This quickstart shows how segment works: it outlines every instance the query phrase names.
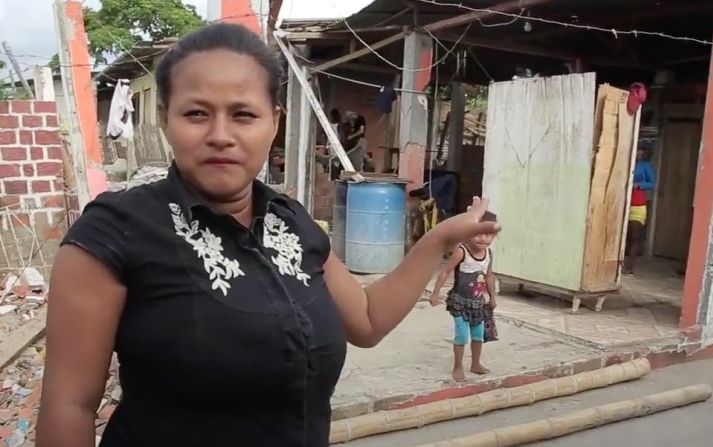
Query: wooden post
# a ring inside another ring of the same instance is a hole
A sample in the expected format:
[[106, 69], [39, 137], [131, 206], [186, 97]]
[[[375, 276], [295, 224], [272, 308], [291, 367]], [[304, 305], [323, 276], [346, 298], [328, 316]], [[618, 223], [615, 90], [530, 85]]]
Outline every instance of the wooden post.
[[33, 68], [33, 80], [36, 99], [40, 101], [55, 101], [55, 92], [52, 72], [49, 67], [38, 67]]
[[12, 54], [11, 49], [8, 43], [5, 40], [2, 44], [5, 53], [20, 81], [27, 94], [30, 99], [34, 99], [35, 97], [33, 92], [28, 83], [25, 79], [19, 66], [16, 60]]
[[70, 47], [70, 38], [74, 33], [72, 21], [66, 14], [66, 5], [64, 0], [56, 0], [54, 4], [55, 20], [59, 46], [59, 59], [63, 88], [69, 113], [69, 148], [74, 169], [75, 184], [79, 205], [81, 211], [91, 199], [87, 172], [84, 141], [82, 135], [82, 129], [78, 106]]
[[299, 159], [298, 155], [299, 137], [301, 98], [301, 87], [294, 74], [292, 69], [288, 67], [287, 103], [286, 130], [284, 161], [285, 170], [284, 179], [284, 192], [293, 199], [297, 199], [298, 169]]
[[448, 155], [446, 164], [446, 168], [451, 171], [456, 171], [461, 160], [462, 144], [464, 128], [465, 112], [465, 91], [461, 82], [451, 82], [451, 105], [449, 126], [448, 151]]
[[[302, 88], [300, 98], [300, 121], [298, 141], [297, 166], [297, 200], [301, 203], [309, 210], [309, 201], [310, 203], [308, 182], [311, 177], [309, 174], [311, 164], [309, 158], [313, 157], [312, 145], [312, 135], [315, 129], [312, 111], [304, 88]], [[304, 70], [302, 74], [306, 77], [306, 69], [301, 69]]]
[[418, 188], [423, 184], [425, 155], [427, 145], [428, 117], [427, 96], [422, 93], [416, 93], [424, 90], [429, 82], [432, 62], [432, 41], [430, 36], [414, 32], [406, 37], [404, 45], [404, 71], [402, 79], [402, 86], [403, 90], [400, 105], [400, 121], [399, 144], [401, 151], [399, 162], [399, 176], [410, 181], [408, 190]]

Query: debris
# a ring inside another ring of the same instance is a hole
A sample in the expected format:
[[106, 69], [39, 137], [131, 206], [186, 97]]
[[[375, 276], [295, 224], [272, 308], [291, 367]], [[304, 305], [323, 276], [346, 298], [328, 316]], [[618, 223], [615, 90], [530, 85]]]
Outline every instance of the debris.
[[28, 419], [19, 419], [17, 423], [17, 430], [25, 436], [26, 436], [29, 431], [31, 423], [32, 422]]
[[17, 395], [22, 397], [26, 397], [32, 394], [33, 390], [31, 389], [25, 388], [18, 385], [14, 385], [12, 388], [13, 393]]
[[21, 447], [25, 443], [26, 439], [24, 434], [17, 429], [12, 435], [5, 440], [5, 445], [8, 447]]
[[6, 277], [2, 285], [2, 288], [6, 291], [10, 290], [18, 283], [19, 277], [13, 274], [11, 274]]
[[136, 186], [153, 183], [167, 177], [168, 173], [168, 166], [164, 163], [157, 163], [157, 165], [147, 164], [138, 169], [134, 175], [126, 182], [112, 182], [109, 186], [109, 191], [116, 192], [130, 189]]
[[0, 305], [0, 315], [4, 315], [17, 309], [17, 306], [15, 305]]
[[13, 410], [5, 408], [6, 409], [0, 409], [0, 425], [3, 425], [10, 421], [15, 416], [15, 412]]
[[104, 421], [109, 419], [113, 413], [116, 407], [116, 405], [112, 404], [111, 405], [107, 405], [103, 410], [98, 413], [98, 419]]
[[113, 402], [114, 402], [118, 403], [121, 399], [122, 395], [122, 391], [120, 387], [117, 387], [112, 390], [110, 395]]
[[21, 273], [20, 282], [27, 286], [32, 290], [43, 289], [46, 283], [44, 277], [37, 269], [30, 267], [25, 267]]

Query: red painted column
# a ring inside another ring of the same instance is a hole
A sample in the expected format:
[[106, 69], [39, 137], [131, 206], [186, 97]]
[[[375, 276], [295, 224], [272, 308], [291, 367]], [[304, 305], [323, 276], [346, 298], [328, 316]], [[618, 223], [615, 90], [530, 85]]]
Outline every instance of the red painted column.
[[99, 139], [99, 125], [97, 117], [96, 91], [92, 77], [87, 36], [84, 29], [84, 16], [82, 12], [82, 2], [75, 0], [55, 0], [55, 17], [60, 48], [60, 56], [63, 85], [71, 122], [69, 139], [74, 159], [77, 190], [81, 209], [88, 202], [107, 189], [106, 174], [103, 169], [103, 156]]
[[254, 10], [251, 0], [221, 0], [220, 16], [220, 20], [226, 22], [240, 24], [245, 26], [252, 31], [260, 35], [262, 31], [259, 18], [259, 11]]
[[88, 42], [83, 23], [82, 3], [78, 1], [66, 1], [66, 14], [73, 27], [73, 31], [69, 45], [77, 109], [82, 128], [85, 151], [88, 161], [101, 165], [103, 161], [99, 140], [94, 84], [91, 77], [91, 63], [88, 50]]
[[704, 279], [708, 252], [711, 241], [711, 229], [713, 214], [713, 56], [712, 58], [709, 72], [700, 157], [695, 192], [693, 221], [683, 294], [681, 315], [679, 323], [679, 328], [687, 328], [697, 323], [702, 290], [704, 290]]

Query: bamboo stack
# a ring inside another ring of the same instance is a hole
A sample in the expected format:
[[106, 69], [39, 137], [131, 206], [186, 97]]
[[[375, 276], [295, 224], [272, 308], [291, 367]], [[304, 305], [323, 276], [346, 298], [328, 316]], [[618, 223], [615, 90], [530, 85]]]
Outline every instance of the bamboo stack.
[[676, 389], [635, 399], [627, 400], [579, 411], [566, 416], [554, 417], [524, 424], [516, 425], [468, 436], [419, 446], [420, 447], [513, 447], [555, 438], [612, 423], [656, 413], [708, 400], [711, 396], [713, 391], [707, 383], [688, 387]]
[[341, 443], [368, 436], [419, 427], [439, 422], [484, 414], [496, 410], [531, 404], [536, 402], [553, 398], [567, 396], [590, 390], [637, 379], [649, 373], [651, 369], [649, 361], [644, 358], [629, 362], [610, 366], [602, 369], [516, 387], [499, 389], [461, 398], [444, 400], [403, 409], [383, 411], [331, 422], [330, 443]]

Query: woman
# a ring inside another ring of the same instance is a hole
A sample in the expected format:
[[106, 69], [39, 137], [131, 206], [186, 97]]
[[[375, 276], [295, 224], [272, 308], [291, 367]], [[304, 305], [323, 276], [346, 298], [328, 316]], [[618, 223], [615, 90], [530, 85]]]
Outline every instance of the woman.
[[633, 180], [634, 184], [632, 191], [627, 235], [626, 254], [624, 266], [624, 274], [633, 274], [636, 261], [641, 249], [645, 236], [645, 231], [647, 220], [647, 204], [648, 200], [647, 193], [655, 188], [655, 176], [653, 167], [649, 160], [645, 158], [646, 150], [641, 146], [637, 151], [635, 167]]
[[350, 130], [347, 137], [347, 142], [348, 150], [347, 154], [352, 162], [356, 171], [362, 171], [364, 159], [367, 147], [366, 132], [366, 122], [363, 116], [355, 112], [348, 112], [347, 117], [350, 124]]
[[281, 77], [279, 60], [254, 34], [237, 25], [213, 24], [187, 36], [159, 62], [156, 73], [164, 132], [174, 151], [175, 162], [167, 179], [119, 193], [105, 193], [87, 206], [82, 217], [70, 229], [57, 256], [52, 277], [47, 332], [47, 358], [37, 440], [38, 447], [94, 447], [94, 415], [102, 396], [113, 349], [118, 353], [123, 396], [104, 432], [101, 446], [243, 446], [327, 447], [330, 424], [330, 398], [343, 366], [347, 341], [359, 347], [373, 347], [406, 316], [418, 299], [444, 253], [458, 241], [483, 233], [497, 233], [498, 225], [478, 222], [488, 204], [475, 198], [471, 211], [447, 221], [418, 243], [393, 272], [363, 290], [331, 252], [328, 237], [298, 203], [254, 180], [265, 160], [278, 127], [277, 94]]

